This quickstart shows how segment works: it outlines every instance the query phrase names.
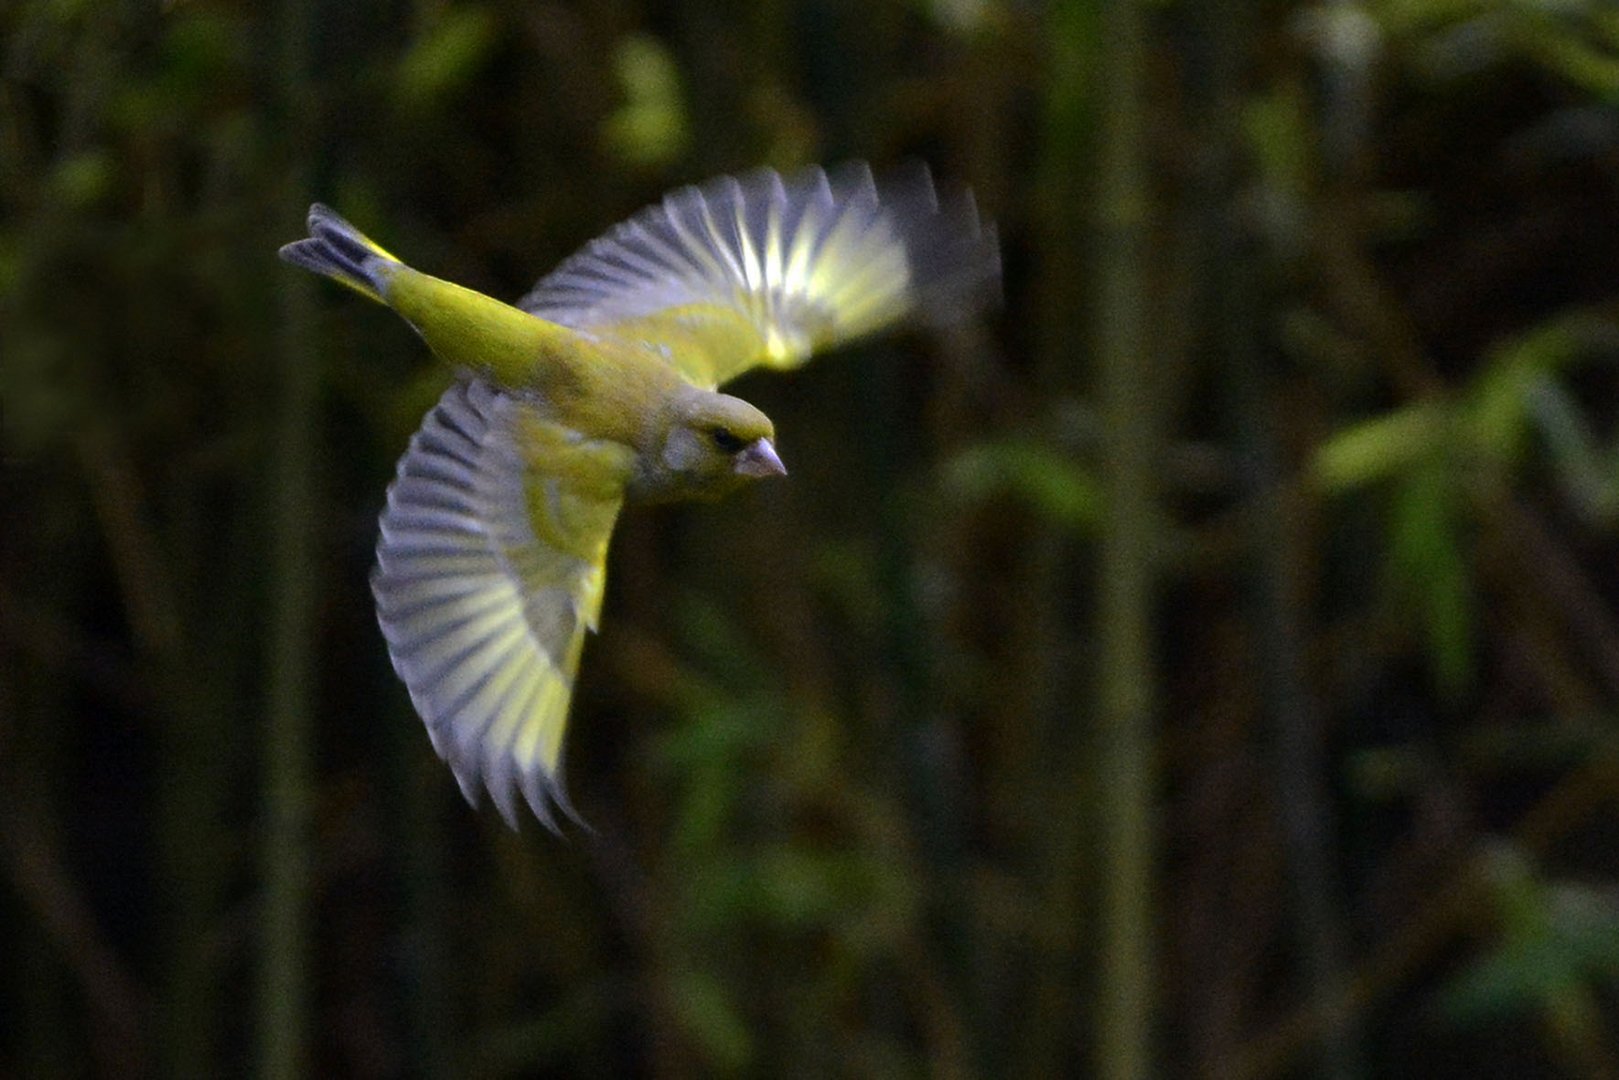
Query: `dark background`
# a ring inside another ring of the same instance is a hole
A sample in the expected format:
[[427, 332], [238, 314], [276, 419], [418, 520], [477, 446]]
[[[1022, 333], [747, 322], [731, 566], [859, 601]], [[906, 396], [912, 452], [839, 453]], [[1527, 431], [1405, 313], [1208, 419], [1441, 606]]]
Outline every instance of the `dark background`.
[[[965, 0], [655, 3], [4, 0], [0, 18], [0, 1076], [808, 1076], [1613, 1077], [1619, 1069], [1619, 571], [1619, 16], [1600, 0], [1273, 3]], [[464, 804], [391, 673], [367, 593], [375, 522], [397, 455], [447, 378], [394, 316], [275, 260], [319, 197], [420, 267], [510, 299], [580, 244], [676, 185], [758, 166], [915, 158], [974, 191], [1004, 240], [1005, 305], [951, 337], [906, 333], [735, 387], [773, 415], [792, 475], [717, 505], [629, 511], [615, 539], [603, 631], [587, 650], [568, 741], [570, 791], [593, 830], [513, 832]]]

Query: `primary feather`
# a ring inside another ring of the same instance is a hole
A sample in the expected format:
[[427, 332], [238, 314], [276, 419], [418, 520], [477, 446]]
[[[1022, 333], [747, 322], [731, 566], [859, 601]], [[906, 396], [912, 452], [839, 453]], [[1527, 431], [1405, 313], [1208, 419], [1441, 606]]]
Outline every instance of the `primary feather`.
[[629, 455], [619, 448], [594, 444], [545, 420], [482, 381], [453, 384], [431, 412], [400, 462], [381, 520], [373, 587], [381, 626], [394, 663], [440, 755], [450, 764], [466, 797], [476, 804], [480, 787], [488, 790], [504, 818], [515, 827], [518, 791], [541, 821], [552, 825], [551, 801], [570, 812], [562, 783], [562, 737], [585, 632], [596, 627], [602, 598], [607, 544], [620, 506]]
[[520, 301], [519, 306], [552, 322], [619, 338], [680, 344], [667, 350], [670, 361], [694, 384], [713, 388], [758, 365], [786, 368], [801, 364], [816, 352], [868, 335], [914, 314], [939, 323], [972, 316], [997, 289], [999, 260], [994, 228], [981, 225], [972, 198], [964, 190], [940, 201], [927, 170], [919, 165], [880, 186], [862, 162], [826, 172], [815, 167], [786, 179], [769, 169], [680, 189], [605, 234], [565, 261]]

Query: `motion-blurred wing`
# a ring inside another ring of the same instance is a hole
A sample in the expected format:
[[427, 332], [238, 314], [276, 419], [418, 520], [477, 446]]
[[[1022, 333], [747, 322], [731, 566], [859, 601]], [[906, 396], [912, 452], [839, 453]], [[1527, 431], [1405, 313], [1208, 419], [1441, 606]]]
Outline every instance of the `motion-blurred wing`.
[[878, 186], [866, 165], [857, 163], [827, 173], [816, 167], [786, 179], [767, 169], [678, 190], [586, 246], [539, 283], [519, 306], [553, 322], [650, 346], [665, 355], [692, 383], [711, 388], [757, 365], [794, 367], [821, 350], [876, 331], [914, 314], [942, 323], [969, 317], [998, 295], [999, 257], [994, 228], [981, 225], [970, 193], [963, 190], [941, 201], [925, 168], [919, 166]]
[[594, 630], [601, 605], [608, 541], [621, 503], [628, 451], [581, 438], [480, 381], [453, 385], [430, 412], [401, 461], [382, 516], [373, 591], [395, 669], [406, 685], [438, 753], [450, 764], [466, 797], [476, 806], [480, 786], [487, 789], [507, 822], [516, 828], [515, 789], [519, 789], [538, 818], [554, 829], [552, 802], [570, 813], [561, 777], [562, 743], [570, 698], [586, 628]]

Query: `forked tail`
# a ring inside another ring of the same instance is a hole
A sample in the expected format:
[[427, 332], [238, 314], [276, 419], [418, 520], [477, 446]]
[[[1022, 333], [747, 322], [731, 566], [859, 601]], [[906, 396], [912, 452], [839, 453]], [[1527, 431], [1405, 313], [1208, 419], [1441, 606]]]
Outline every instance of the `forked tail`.
[[309, 238], [283, 246], [278, 254], [285, 261], [328, 277], [359, 292], [380, 303], [385, 303], [387, 281], [402, 265], [395, 257], [367, 237], [329, 207], [318, 203], [311, 206], [308, 217]]

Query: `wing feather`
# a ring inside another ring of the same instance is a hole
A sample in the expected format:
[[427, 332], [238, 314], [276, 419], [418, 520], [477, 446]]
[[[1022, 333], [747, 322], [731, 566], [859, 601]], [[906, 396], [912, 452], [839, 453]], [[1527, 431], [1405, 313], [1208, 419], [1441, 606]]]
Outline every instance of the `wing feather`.
[[942, 322], [967, 318], [995, 297], [998, 289], [999, 255], [993, 227], [981, 225], [971, 195], [963, 190], [941, 201], [926, 170], [920, 166], [879, 186], [865, 164], [855, 163], [828, 173], [816, 167], [786, 178], [768, 169], [679, 189], [589, 244], [536, 286], [519, 306], [552, 321], [600, 335], [674, 346], [661, 352], [694, 384], [714, 387], [757, 365], [795, 367], [817, 351], [859, 338], [914, 315]]
[[622, 496], [628, 450], [582, 438], [480, 381], [453, 385], [430, 413], [402, 459], [382, 516], [373, 589], [391, 657], [427, 727], [434, 748], [451, 766], [464, 795], [475, 804], [485, 790], [515, 829], [517, 792], [546, 826], [556, 828], [554, 806], [571, 815], [562, 780], [563, 732], [585, 631], [594, 628], [603, 588], [606, 549]]

